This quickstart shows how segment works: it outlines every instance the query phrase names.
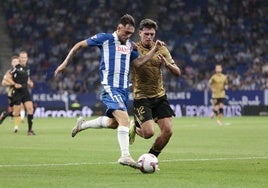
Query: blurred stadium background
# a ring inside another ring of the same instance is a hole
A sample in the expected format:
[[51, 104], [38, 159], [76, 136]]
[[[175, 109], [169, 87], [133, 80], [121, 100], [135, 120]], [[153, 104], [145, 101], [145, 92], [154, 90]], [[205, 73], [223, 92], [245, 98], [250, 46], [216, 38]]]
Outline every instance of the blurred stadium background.
[[[151, 18], [157, 21], [159, 28], [156, 37], [166, 42], [176, 63], [181, 67], [183, 75], [179, 78], [173, 77], [164, 72], [165, 86], [168, 92], [168, 96], [177, 116], [207, 116], [211, 109], [209, 100], [210, 96], [207, 85], [208, 80], [213, 72], [215, 63], [221, 62], [224, 66], [224, 72], [229, 76], [230, 88], [227, 93], [228, 101], [225, 110], [226, 116], [259, 115], [268, 115], [268, 2], [264, 0], [153, 0], [137, 0], [133, 1], [121, 0], [114, 1], [104, 0], [78, 0], [74, 1], [62, 0], [42, 0], [38, 1], [32, 0], [5, 0], [1, 2], [0, 13], [0, 73], [1, 79], [6, 70], [10, 68], [10, 59], [13, 54], [17, 53], [22, 49], [29, 53], [29, 63], [31, 70], [31, 77], [35, 83], [32, 93], [36, 108], [36, 117], [56, 116], [73, 117], [79, 115], [89, 116], [102, 113], [103, 109], [99, 99], [99, 81], [98, 77], [99, 53], [97, 48], [87, 49], [74, 58], [72, 63], [63, 74], [56, 78], [52, 77], [54, 70], [63, 60], [72, 46], [78, 41], [85, 39], [99, 32], [113, 32], [116, 28], [116, 23], [119, 17], [126, 13], [132, 14], [135, 18], [137, 23], [144, 18]], [[0, 110], [4, 110], [7, 106], [6, 88], [0, 86]], [[138, 40], [137, 31], [132, 40]]]

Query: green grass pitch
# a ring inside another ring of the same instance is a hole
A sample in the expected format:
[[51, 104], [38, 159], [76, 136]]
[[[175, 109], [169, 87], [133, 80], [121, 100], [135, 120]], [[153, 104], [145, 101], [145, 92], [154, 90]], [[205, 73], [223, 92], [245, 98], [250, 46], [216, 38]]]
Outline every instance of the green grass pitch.
[[[0, 187], [6, 188], [31, 187], [45, 188], [50, 187], [64, 188], [73, 187], [86, 187], [101, 188], [106, 187], [147, 188], [200, 187], [204, 188], [213, 187], [254, 187], [268, 187], [268, 117], [236, 117], [223, 119], [224, 126], [217, 126], [214, 120], [207, 118], [183, 118], [173, 118], [173, 128], [174, 132], [170, 142], [159, 157], [159, 166], [160, 170], [152, 174], [144, 174], [137, 170], [117, 164], [120, 153], [115, 130], [103, 129], [90, 129], [79, 133], [75, 138], [71, 138], [71, 130], [77, 119], [65, 118], [36, 118], [33, 123], [37, 136], [26, 136], [27, 122], [21, 124], [18, 134], [13, 133], [13, 123], [8, 118], [0, 127]], [[137, 159], [142, 154], [147, 152], [159, 131], [156, 126], [156, 135], [147, 141], [137, 136], [135, 143], [130, 148], [133, 158]]]

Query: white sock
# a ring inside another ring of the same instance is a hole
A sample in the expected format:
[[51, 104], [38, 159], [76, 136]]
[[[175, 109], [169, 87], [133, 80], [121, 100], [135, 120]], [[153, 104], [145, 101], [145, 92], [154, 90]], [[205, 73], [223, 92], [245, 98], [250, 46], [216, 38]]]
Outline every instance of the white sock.
[[82, 130], [90, 128], [106, 128], [107, 126], [107, 120], [110, 119], [106, 116], [101, 116], [95, 119], [84, 122], [81, 126], [81, 128]]
[[121, 152], [121, 156], [126, 156], [130, 155], [129, 148], [129, 128], [125, 126], [119, 125], [118, 128], [117, 133], [118, 131], [118, 141], [120, 146]]
[[24, 120], [25, 116], [25, 110], [21, 110], [20, 113], [21, 120]]

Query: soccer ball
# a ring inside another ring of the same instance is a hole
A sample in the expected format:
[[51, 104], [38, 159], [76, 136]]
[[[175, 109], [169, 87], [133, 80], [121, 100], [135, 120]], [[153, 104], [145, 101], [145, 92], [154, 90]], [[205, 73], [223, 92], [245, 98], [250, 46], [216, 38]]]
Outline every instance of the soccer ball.
[[150, 153], [146, 153], [142, 155], [141, 155], [138, 160], [138, 164], [139, 162], [141, 172], [146, 173], [154, 173], [158, 168], [158, 160], [156, 156]]

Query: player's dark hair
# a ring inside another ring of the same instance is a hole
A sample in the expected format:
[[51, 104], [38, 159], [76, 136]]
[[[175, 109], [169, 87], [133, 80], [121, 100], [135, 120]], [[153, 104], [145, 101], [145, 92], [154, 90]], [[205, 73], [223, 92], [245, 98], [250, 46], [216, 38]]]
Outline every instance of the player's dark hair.
[[16, 54], [14, 54], [11, 58], [11, 60], [16, 59], [18, 59], [20, 57]]
[[134, 27], [135, 27], [135, 22], [134, 18], [130, 15], [128, 14], [126, 14], [122, 16], [119, 21], [119, 24], [123, 24], [121, 25], [126, 26], [128, 24]]
[[139, 30], [143, 30], [143, 28], [146, 28], [151, 29], [152, 28], [156, 30], [158, 29], [158, 26], [156, 22], [152, 20], [147, 18], [148, 19], [144, 19], [140, 22], [139, 29]]
[[216, 63], [215, 66], [219, 66], [223, 67], [222, 63]]

